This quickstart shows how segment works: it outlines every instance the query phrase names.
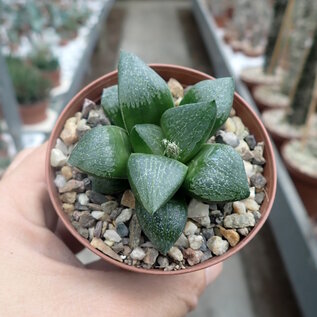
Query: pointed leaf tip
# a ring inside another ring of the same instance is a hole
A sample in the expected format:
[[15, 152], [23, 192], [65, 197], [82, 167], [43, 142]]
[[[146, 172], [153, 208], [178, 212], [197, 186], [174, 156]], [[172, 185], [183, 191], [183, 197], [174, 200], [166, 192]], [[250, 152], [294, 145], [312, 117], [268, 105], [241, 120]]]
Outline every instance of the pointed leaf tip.
[[131, 152], [131, 148], [126, 131], [119, 127], [115, 126], [111, 126], [98, 126], [85, 133], [73, 150], [68, 161], [72, 165], [78, 168], [84, 172], [93, 176], [104, 178], [127, 178], [127, 162]]
[[206, 102], [201, 102], [192, 104], [188, 104], [178, 107], [171, 108], [164, 112], [161, 119], [161, 127], [165, 136], [169, 142], [174, 142], [179, 147], [180, 151], [177, 159], [182, 162], [187, 162], [199, 151], [203, 143], [207, 141], [214, 125], [216, 119], [217, 109], [214, 101], [210, 101]]
[[153, 214], [148, 213], [139, 202], [136, 202], [136, 214], [143, 231], [156, 248], [163, 254], [166, 255], [169, 250], [174, 244], [180, 236], [186, 224], [187, 216], [187, 206], [184, 200], [177, 198], [173, 198], [164, 205]]
[[196, 84], [189, 89], [182, 100], [180, 104], [181, 105], [198, 102], [215, 100], [217, 108], [217, 117], [213, 128], [210, 135], [212, 135], [222, 126], [227, 119], [229, 117], [233, 102], [235, 86], [233, 78], [229, 77], [220, 78], [213, 80], [207, 80], [201, 81]]
[[146, 123], [159, 124], [161, 116], [165, 110], [173, 107], [173, 100], [166, 82], [152, 69], [134, 54], [126, 52], [121, 52], [118, 67], [118, 79], [119, 101], [122, 115], [128, 134], [135, 124]]
[[188, 172], [185, 180], [183, 186], [191, 196], [204, 201], [213, 202], [235, 201], [245, 199], [250, 195], [248, 182], [242, 158], [240, 156], [231, 146], [220, 144], [205, 144], [200, 152], [193, 158], [188, 167]]
[[162, 156], [156, 155], [132, 153], [128, 161], [128, 176], [129, 182], [134, 193], [138, 200], [149, 213], [153, 214], [171, 198], [181, 186], [185, 178], [187, 171], [187, 166], [175, 160]]

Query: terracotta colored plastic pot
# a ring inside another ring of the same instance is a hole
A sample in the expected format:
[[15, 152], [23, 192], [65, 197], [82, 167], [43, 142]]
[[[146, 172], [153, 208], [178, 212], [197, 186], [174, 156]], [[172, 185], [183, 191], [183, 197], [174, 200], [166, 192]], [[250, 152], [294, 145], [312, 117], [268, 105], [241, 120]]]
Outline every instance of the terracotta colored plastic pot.
[[[277, 76], [263, 76], [263, 72], [261, 67], [253, 67], [251, 68], [247, 68], [242, 70], [240, 76], [241, 81], [247, 86], [251, 93], [253, 93], [254, 89], [259, 85], [270, 85], [279, 84], [281, 78]], [[258, 71], [253, 74], [255, 75], [250, 76], [250, 71], [254, 71], [254, 70]]]
[[278, 129], [274, 128], [278, 125], [275, 122], [274, 124], [268, 119], [268, 115], [272, 114], [276, 111], [280, 110], [282, 111], [284, 109], [271, 109], [263, 112], [262, 115], [263, 122], [266, 128], [269, 132], [273, 140], [279, 151], [281, 151], [282, 145], [287, 142], [293, 139], [298, 139], [300, 136], [300, 134], [296, 135], [291, 135], [287, 130], [284, 135], [278, 131]]
[[42, 72], [43, 76], [49, 80], [51, 81], [52, 87], [54, 87], [59, 86], [60, 82], [60, 69], [58, 69], [54, 71], [46, 71]]
[[21, 117], [22, 122], [25, 124], [35, 124], [43, 121], [47, 118], [47, 114], [46, 111], [48, 107], [48, 104], [47, 100], [45, 100], [29, 105], [21, 105], [19, 106], [19, 110]]
[[288, 102], [285, 101], [283, 104], [273, 103], [270, 99], [265, 97], [266, 96], [261, 95], [261, 90], [266, 89], [266, 88], [274, 90], [279, 88], [275, 86], [265, 85], [260, 85], [256, 87], [255, 87], [253, 91], [253, 97], [256, 104], [260, 112], [263, 112], [267, 110], [278, 109], [286, 109], [288, 106]]
[[228, 21], [227, 17], [224, 13], [223, 15], [215, 16], [214, 15], [214, 19], [216, 23], [219, 28], [224, 28], [226, 25]]
[[[260, 120], [251, 108], [239, 95], [235, 94], [234, 101], [234, 107], [237, 113], [242, 119], [244, 123], [255, 136], [258, 141], [264, 141], [265, 145], [264, 156], [267, 162], [264, 171], [264, 175], [267, 180], [267, 198], [263, 203], [261, 207], [262, 217], [256, 225], [251, 231], [248, 236], [243, 239], [234, 247], [221, 256], [214, 257], [204, 262], [183, 270], [166, 272], [158, 269], [149, 269], [137, 268], [117, 261], [109, 257], [91, 246], [88, 240], [80, 236], [70, 222], [67, 215], [63, 210], [59, 195], [54, 183], [55, 171], [50, 165], [50, 155], [51, 149], [55, 146], [56, 140], [59, 136], [67, 119], [72, 116], [77, 112], [81, 110], [84, 99], [89, 98], [95, 102], [99, 102], [103, 88], [117, 84], [117, 71], [114, 71], [96, 80], [81, 90], [68, 104], [60, 116], [53, 130], [49, 140], [46, 159], [46, 179], [50, 197], [53, 205], [59, 216], [72, 235], [86, 247], [106, 261], [118, 267], [136, 272], [155, 274], [170, 275], [186, 273], [196, 271], [216, 264], [225, 260], [237, 252], [253, 239], [265, 222], [271, 210], [275, 195], [276, 187], [276, 171], [274, 155], [268, 134]], [[171, 65], [157, 64], [152, 64], [151, 67], [166, 80], [172, 77], [176, 79], [186, 87], [206, 79], [213, 79], [211, 76], [188, 68]]]
[[286, 148], [289, 142], [283, 144], [281, 149], [281, 153], [284, 160], [286, 166], [292, 178], [296, 188], [301, 197], [307, 211], [310, 217], [316, 220], [317, 218], [317, 177], [312, 176], [299, 170], [299, 169], [290, 159], [286, 154]]

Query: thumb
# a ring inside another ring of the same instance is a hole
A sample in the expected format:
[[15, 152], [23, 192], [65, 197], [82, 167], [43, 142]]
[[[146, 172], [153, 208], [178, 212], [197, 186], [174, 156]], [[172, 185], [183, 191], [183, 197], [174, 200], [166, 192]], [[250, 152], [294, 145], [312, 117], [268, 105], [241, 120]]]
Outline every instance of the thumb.
[[163, 316], [176, 317], [185, 316], [188, 312], [192, 310], [197, 306], [199, 297], [205, 289], [207, 285], [214, 281], [221, 272], [222, 268], [222, 263], [207, 269], [191, 273], [176, 275], [163, 276], [134, 273], [118, 270], [111, 270], [106, 273], [100, 271], [100, 264], [98, 267], [99, 271], [95, 270], [90, 270], [90, 274], [98, 275], [92, 280], [96, 281], [106, 278], [110, 278], [112, 288], [112, 292], [116, 291], [125, 302], [127, 304], [122, 307], [120, 316], [144, 316], [159, 317]]

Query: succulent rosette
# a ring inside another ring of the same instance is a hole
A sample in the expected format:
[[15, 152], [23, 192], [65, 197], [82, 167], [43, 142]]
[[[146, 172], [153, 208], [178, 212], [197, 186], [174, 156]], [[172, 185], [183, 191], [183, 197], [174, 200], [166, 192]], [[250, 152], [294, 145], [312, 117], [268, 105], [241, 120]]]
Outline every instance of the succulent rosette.
[[249, 197], [249, 185], [241, 157], [231, 146], [207, 142], [226, 121], [231, 111], [234, 94], [234, 83], [232, 78], [224, 78], [202, 81], [189, 88], [178, 106], [175, 106], [172, 96], [165, 80], [135, 55], [121, 51], [118, 70], [118, 84], [104, 89], [101, 98], [101, 104], [112, 125], [98, 126], [85, 133], [73, 150], [68, 161], [71, 165], [92, 176], [93, 190], [109, 195], [119, 193], [130, 186], [136, 198], [136, 214], [144, 233], [162, 254], [166, 254], [181, 234], [185, 226], [187, 218], [187, 198], [192, 197], [205, 202], [224, 202], [241, 200]]

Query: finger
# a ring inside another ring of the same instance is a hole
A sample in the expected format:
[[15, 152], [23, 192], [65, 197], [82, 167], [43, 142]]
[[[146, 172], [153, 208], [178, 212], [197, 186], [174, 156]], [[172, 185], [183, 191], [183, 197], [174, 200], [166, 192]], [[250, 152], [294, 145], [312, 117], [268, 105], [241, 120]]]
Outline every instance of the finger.
[[14, 170], [24, 159], [26, 157], [32, 152], [34, 151], [34, 148], [29, 148], [21, 151], [16, 155], [14, 159], [8, 167], [6, 171], [3, 176], [3, 178], [4, 178]]
[[51, 205], [46, 186], [45, 179], [45, 157], [47, 144], [43, 144], [43, 145], [31, 151], [27, 155], [22, 154], [24, 157], [20, 159], [3, 179], [0, 184], [0, 203], [4, 210], [5, 209], [10, 208], [12, 213], [18, 213], [29, 221], [40, 226], [47, 226], [51, 229], [55, 229], [57, 217]]
[[[124, 299], [126, 305], [122, 308], [120, 316], [149, 316], [154, 317], [165, 316], [174, 317], [183, 316], [196, 307], [200, 295], [205, 289], [209, 282], [213, 281], [220, 273], [222, 268], [221, 264], [208, 268], [208, 273], [204, 270], [180, 275], [166, 276], [162, 276], [134, 273], [121, 270], [112, 270], [108, 273], [95, 270], [86, 270], [85, 277], [85, 290], [89, 290], [95, 294], [100, 294], [99, 303], [105, 303], [109, 301], [109, 294], [116, 294], [116, 289], [119, 293], [121, 299]], [[95, 305], [96, 312], [100, 311], [104, 308]]]

